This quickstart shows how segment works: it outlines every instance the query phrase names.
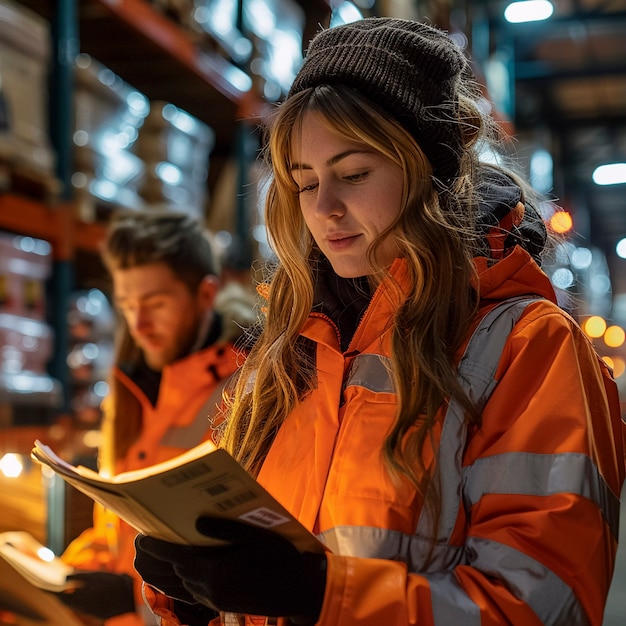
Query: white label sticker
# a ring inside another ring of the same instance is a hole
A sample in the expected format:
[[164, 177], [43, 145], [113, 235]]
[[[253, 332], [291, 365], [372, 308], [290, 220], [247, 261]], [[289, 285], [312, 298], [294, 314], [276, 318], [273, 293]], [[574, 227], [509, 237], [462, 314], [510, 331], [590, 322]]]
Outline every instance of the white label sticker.
[[240, 516], [240, 519], [260, 527], [269, 528], [282, 524], [288, 521], [289, 519], [265, 507], [259, 507]]

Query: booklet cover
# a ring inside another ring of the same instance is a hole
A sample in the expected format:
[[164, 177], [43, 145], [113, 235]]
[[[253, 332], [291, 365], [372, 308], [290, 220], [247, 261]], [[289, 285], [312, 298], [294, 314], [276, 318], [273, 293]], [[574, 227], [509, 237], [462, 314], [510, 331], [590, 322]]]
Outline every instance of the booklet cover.
[[108, 478], [85, 467], [71, 465], [56, 455], [48, 446], [36, 441], [31, 455], [34, 459], [48, 466], [74, 487], [113, 512], [141, 533], [171, 542], [192, 545], [210, 545], [217, 541], [198, 532], [195, 527], [196, 519], [202, 515], [239, 520], [276, 532], [288, 539], [301, 551], [323, 552], [323, 544], [262, 487], [230, 454], [207, 441], [172, 459], [143, 469], [127, 472]]

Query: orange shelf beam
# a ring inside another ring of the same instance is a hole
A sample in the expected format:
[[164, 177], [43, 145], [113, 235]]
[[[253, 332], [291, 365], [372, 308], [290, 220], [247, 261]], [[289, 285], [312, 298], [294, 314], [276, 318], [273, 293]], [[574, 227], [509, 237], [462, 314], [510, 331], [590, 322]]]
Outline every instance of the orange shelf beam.
[[5, 194], [0, 196], [0, 227], [22, 234], [47, 240], [56, 245], [60, 235], [62, 219], [60, 214], [64, 209], [58, 208], [51, 208], [35, 200], [13, 194]]
[[59, 260], [72, 260], [77, 249], [98, 253], [100, 244], [104, 236], [105, 226], [98, 223], [87, 224], [77, 221], [73, 214], [73, 206], [66, 204], [51, 207], [32, 199], [14, 194], [2, 194], [0, 198], [0, 228], [24, 235], [46, 240], [53, 246], [54, 259]]
[[197, 50], [193, 43], [178, 26], [168, 18], [155, 10], [144, 0], [98, 0], [98, 2], [123, 21], [181, 63], [193, 71], [222, 94], [233, 102], [238, 104], [247, 92], [240, 89], [228, 79], [228, 74], [239, 70], [219, 55]]

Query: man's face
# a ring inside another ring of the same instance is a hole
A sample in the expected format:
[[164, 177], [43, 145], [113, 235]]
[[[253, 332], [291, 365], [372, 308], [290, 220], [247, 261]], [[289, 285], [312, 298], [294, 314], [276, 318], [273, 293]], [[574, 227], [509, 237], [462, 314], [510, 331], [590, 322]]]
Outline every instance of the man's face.
[[207, 311], [212, 305], [216, 289], [215, 282], [208, 278], [203, 281], [195, 293], [190, 292], [186, 284], [179, 280], [168, 266], [161, 262], [157, 262], [135, 267], [130, 269], [117, 269], [112, 272], [114, 300], [116, 305], [126, 322], [131, 336], [144, 355], [145, 361], [150, 368], [159, 371], [166, 365], [187, 354], [197, 338], [200, 325]]

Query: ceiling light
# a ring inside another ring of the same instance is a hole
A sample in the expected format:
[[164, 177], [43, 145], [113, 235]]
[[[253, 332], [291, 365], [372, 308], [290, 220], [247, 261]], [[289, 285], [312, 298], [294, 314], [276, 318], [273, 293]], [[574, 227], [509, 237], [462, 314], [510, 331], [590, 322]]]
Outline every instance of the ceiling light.
[[552, 4], [549, 0], [524, 0], [513, 2], [507, 6], [504, 12], [504, 16], [507, 21], [511, 23], [519, 23], [537, 21], [548, 19], [552, 15], [554, 8]]
[[592, 175], [593, 181], [598, 185], [609, 185], [626, 183], [626, 163], [612, 163], [599, 166], [594, 171]]

